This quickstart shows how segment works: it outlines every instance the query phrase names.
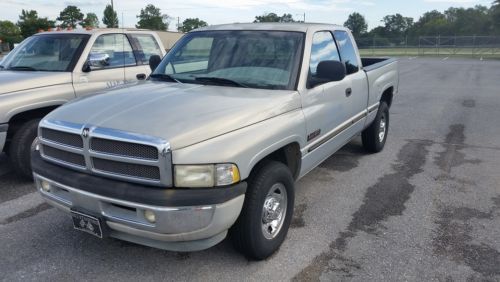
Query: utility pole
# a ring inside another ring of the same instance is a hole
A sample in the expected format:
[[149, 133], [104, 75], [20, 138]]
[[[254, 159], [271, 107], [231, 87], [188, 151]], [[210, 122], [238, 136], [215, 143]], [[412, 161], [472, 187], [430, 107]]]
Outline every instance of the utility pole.
[[304, 11], [303, 17], [303, 21], [305, 24], [306, 16], [305, 12]]
[[114, 7], [113, 0], [111, 0], [111, 6], [114, 11]]

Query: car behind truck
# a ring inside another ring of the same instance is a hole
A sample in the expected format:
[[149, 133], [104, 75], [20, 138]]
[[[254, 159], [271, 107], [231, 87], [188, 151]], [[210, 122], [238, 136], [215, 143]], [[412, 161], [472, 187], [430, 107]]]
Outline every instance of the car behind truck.
[[31, 160], [37, 188], [46, 201], [71, 215], [74, 227], [101, 238], [108, 236], [162, 249], [180, 251], [194, 251], [208, 248], [220, 242], [229, 234], [236, 248], [251, 259], [263, 259], [275, 252], [285, 239], [293, 214], [296, 182], [360, 133], [367, 152], [380, 152], [386, 143], [389, 127], [389, 109], [398, 90], [398, 64], [392, 59], [361, 59], [351, 33], [343, 27], [320, 24], [266, 24], [221, 25], [199, 29], [185, 35], [155, 68], [148, 83], [69, 103], [46, 116], [39, 124], [39, 138]]
[[150, 73], [149, 60], [152, 55], [162, 57], [165, 53], [164, 48], [156, 33], [143, 30], [109, 29], [89, 30], [57, 31], [40, 33], [26, 39], [3, 59], [0, 64], [0, 151], [8, 154], [15, 170], [27, 177], [32, 177], [30, 162], [30, 150], [36, 136], [38, 124], [41, 118], [55, 108], [72, 99], [98, 93], [100, 91], [146, 79]]

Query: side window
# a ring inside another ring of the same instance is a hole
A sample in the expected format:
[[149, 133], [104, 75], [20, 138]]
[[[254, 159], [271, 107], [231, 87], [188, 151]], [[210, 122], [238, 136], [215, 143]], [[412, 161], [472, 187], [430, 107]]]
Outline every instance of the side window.
[[205, 37], [197, 37], [188, 42], [182, 49], [175, 53], [173, 59], [166, 68], [166, 74], [185, 73], [206, 73], [208, 66], [208, 62], [212, 48], [213, 38]]
[[317, 72], [317, 68], [318, 64], [322, 61], [331, 60], [340, 61], [339, 53], [338, 52], [337, 47], [331, 33], [327, 31], [322, 31], [320, 32], [316, 32], [313, 37], [313, 41], [312, 45], [310, 63], [310, 76], [315, 77]]
[[106, 34], [98, 37], [95, 42], [90, 52], [88, 60], [92, 70], [114, 68], [128, 66], [135, 66], [136, 62], [131, 45], [124, 34]]
[[347, 32], [343, 31], [335, 31], [334, 34], [336, 40], [339, 47], [340, 53], [341, 58], [344, 63], [345, 61], [346, 67], [347, 75], [352, 74], [358, 72], [359, 68], [358, 58], [352, 41]]
[[135, 43], [139, 50], [135, 53], [137, 58], [138, 64], [145, 65], [149, 65], [149, 60], [151, 56], [156, 55], [162, 57], [162, 53], [158, 44], [156, 40], [152, 35], [142, 34], [131, 34], [130, 36]]

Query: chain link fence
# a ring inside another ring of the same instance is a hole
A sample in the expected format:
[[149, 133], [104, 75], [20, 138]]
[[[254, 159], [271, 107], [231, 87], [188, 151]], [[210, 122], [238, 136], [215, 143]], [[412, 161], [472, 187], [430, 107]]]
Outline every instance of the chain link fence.
[[386, 38], [375, 37], [371, 38], [362, 37], [357, 39], [358, 46], [363, 56], [421, 56], [456, 56], [489, 57], [500, 58], [500, 36], [422, 36], [418, 37], [408, 37]]

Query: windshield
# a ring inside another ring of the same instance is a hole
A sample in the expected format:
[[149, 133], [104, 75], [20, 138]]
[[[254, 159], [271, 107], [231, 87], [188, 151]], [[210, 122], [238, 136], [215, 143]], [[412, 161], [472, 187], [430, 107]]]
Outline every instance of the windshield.
[[168, 77], [170, 81], [176, 81], [186, 83], [210, 84], [239, 87], [245, 87], [271, 89], [294, 89], [296, 85], [304, 38], [304, 33], [277, 31], [203, 31], [190, 33], [183, 37], [168, 54], [155, 70], [150, 79], [159, 80]]
[[25, 40], [10, 53], [7, 55], [1, 63], [2, 67], [0, 69], [4, 70], [27, 71], [71, 71], [76, 63], [78, 50], [81, 50], [88, 39], [89, 35], [77, 34], [50, 34], [46, 35], [39, 35], [30, 37]]

